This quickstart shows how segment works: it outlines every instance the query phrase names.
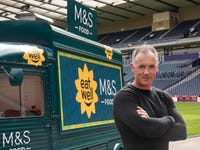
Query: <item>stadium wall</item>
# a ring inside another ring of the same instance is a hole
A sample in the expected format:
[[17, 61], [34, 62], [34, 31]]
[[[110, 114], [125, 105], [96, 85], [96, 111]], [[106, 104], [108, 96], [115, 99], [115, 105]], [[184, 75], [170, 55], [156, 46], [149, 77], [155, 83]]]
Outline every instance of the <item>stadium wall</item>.
[[151, 15], [145, 15], [147, 16], [139, 17], [136, 19], [132, 20], [128, 20], [122, 21], [122, 20], [118, 22], [115, 22], [103, 24], [99, 24], [98, 27], [98, 34], [102, 34], [115, 32], [126, 31], [134, 29], [138, 29], [151, 26], [152, 22], [152, 20], [153, 16]]
[[199, 53], [190, 53], [188, 54], [171, 55], [168, 55], [164, 57], [164, 60], [167, 61], [177, 60], [192, 59], [198, 59], [199, 57]]
[[[98, 34], [102, 34], [116, 32], [131, 30], [136, 29], [147, 27], [149, 27], [152, 25], [153, 19], [153, 14], [149, 15], [148, 15], [136, 18], [137, 19], [127, 20], [121, 20], [118, 22], [107, 23], [99, 25], [97, 30]], [[199, 14], [200, 5], [197, 5], [192, 7], [188, 7], [180, 8], [178, 11], [178, 16], [179, 14], [178, 21], [179, 22], [181, 22], [187, 20], [195, 19], [200, 18], [200, 12]]]
[[200, 12], [199, 14], [200, 6], [200, 5], [198, 5], [196, 6], [184, 8], [180, 8], [179, 11], [179, 22], [187, 20], [196, 19], [200, 18]]

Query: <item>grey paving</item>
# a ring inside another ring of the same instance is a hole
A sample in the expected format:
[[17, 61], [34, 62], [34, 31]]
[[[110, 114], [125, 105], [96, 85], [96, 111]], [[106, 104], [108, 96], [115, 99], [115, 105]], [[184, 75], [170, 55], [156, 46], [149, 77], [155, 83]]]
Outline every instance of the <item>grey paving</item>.
[[169, 150], [200, 150], [200, 136], [192, 136], [194, 137], [189, 137], [185, 140], [181, 141], [171, 142], [170, 141]]

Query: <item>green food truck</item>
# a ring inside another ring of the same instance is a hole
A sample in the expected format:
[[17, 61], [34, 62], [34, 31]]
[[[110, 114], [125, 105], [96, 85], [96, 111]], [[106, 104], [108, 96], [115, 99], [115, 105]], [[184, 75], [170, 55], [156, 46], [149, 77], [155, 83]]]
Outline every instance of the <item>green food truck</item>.
[[3, 150], [94, 150], [112, 150], [114, 146], [120, 139], [118, 132], [115, 126], [112, 114], [113, 97], [119, 89], [123, 86], [122, 63], [122, 58], [121, 53], [117, 50], [99, 43], [79, 36], [64, 30], [49, 25], [49, 24], [42, 22], [22, 20], [12, 21], [1, 21], [0, 24], [0, 149]]

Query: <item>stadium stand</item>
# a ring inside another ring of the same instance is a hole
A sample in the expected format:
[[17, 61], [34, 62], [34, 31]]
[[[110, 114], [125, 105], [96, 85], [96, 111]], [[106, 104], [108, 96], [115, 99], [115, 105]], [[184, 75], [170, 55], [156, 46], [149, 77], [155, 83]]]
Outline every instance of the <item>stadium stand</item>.
[[185, 78], [189, 75], [193, 73], [197, 68], [197, 66], [193, 67], [192, 64], [195, 60], [196, 59], [187, 59], [185, 60], [177, 60], [167, 61], [161, 64], [160, 67], [157, 77], [155, 80], [154, 85], [155, 86], [159, 88], [164, 89], [172, 85]]
[[169, 37], [176, 38], [174, 37], [179, 38], [185, 38], [189, 37], [189, 30], [190, 32], [189, 28], [190, 30], [195, 24], [199, 22], [199, 19], [192, 19], [194, 20], [189, 20], [181, 22], [182, 23], [177, 24], [177, 26], [176, 26], [161, 38], [171, 38]]
[[151, 27], [146, 27], [148, 28], [144, 28], [133, 30], [125, 31], [113, 33], [106, 34], [100, 35], [98, 35], [98, 41], [101, 43], [112, 46], [117, 45], [115, 46], [120, 45], [120, 46], [132, 43], [142, 40], [147, 34], [151, 32]]
[[165, 90], [173, 96], [178, 96], [176, 95], [181, 96], [179, 95], [186, 96], [199, 96], [200, 90], [199, 86], [200, 80], [200, 69], [198, 69], [186, 78], [183, 80], [179, 81], [179, 82]]
[[151, 27], [149, 27], [138, 29], [128, 31], [124, 31], [115, 33], [110, 33], [102, 35], [98, 35], [98, 41], [101, 43], [112, 46], [113, 47], [121, 47], [126, 46], [130, 44], [134, 44], [146, 42], [152, 43], [157, 42], [162, 42], [162, 41], [178, 39], [185, 38], [194, 37], [200, 36], [200, 19], [194, 19], [190, 20], [187, 20], [177, 24], [174, 28], [167, 30], [153, 31], [152, 32]]
[[[200, 37], [200, 18], [193, 19], [185, 20], [176, 23], [172, 28], [154, 31], [152, 27], [148, 27], [126, 31], [123, 31], [115, 33], [109, 33], [102, 35], [98, 35], [98, 42], [109, 45], [116, 48], [122, 49], [125, 47], [130, 47], [140, 45], [144, 43], [156, 45], [162, 43], [173, 43], [174, 47], [167, 44], [159, 53], [160, 60], [159, 71], [155, 80], [154, 81], [153, 86], [154, 86], [167, 91], [173, 96], [177, 97], [181, 101], [197, 101], [197, 97], [200, 97], [200, 90], [199, 86], [200, 80], [200, 47], [195, 49], [191, 46], [186, 47], [182, 48], [184, 44], [188, 42], [193, 43], [194, 39]], [[132, 82], [134, 78], [134, 74], [130, 70], [131, 57], [132, 51], [125, 51], [123, 59], [124, 84], [127, 84]], [[181, 44], [177, 44], [180, 40], [185, 41]], [[179, 46], [181, 48], [175, 48]]]
[[131, 72], [130, 67], [129, 65], [125, 65], [127, 66], [123, 66], [124, 78], [124, 83], [126, 84], [130, 82], [134, 79], [134, 74]]
[[[190, 95], [188, 96], [195, 95], [199, 95], [200, 91], [199, 85], [200, 81], [200, 64], [199, 53], [188, 53], [190, 54], [171, 55], [165, 56], [164, 61], [160, 63], [159, 67], [159, 71], [155, 80], [154, 81], [153, 86], [165, 90], [171, 94], [172, 96], [181, 95]], [[124, 83], [127, 84], [133, 81], [134, 77], [134, 75], [131, 71], [129, 65], [125, 65], [123, 66], [124, 78]]]
[[121, 43], [122, 41], [123, 40], [130, 36], [132, 35], [130, 34], [134, 34], [135, 31], [134, 30], [132, 31], [127, 31], [114, 33], [102, 35], [99, 35], [101, 36], [97, 38], [100, 38], [99, 42], [102, 43], [106, 44], [107, 45], [111, 45]]
[[153, 85], [158, 88], [162, 89], [166, 89], [165, 88], [170, 86], [171, 85], [172, 85], [180, 80], [180, 78], [167, 78], [169, 79], [165, 78], [159, 79], [160, 78], [156, 79], [155, 78]]
[[148, 34], [151, 32], [151, 27], [146, 27], [148, 28], [143, 28], [135, 30], [134, 29], [133, 35], [132, 33], [130, 37], [129, 37], [121, 43], [119, 44], [124, 44], [122, 43], [126, 44], [129, 44], [140, 41]]
[[157, 39], [161, 38], [162, 35], [168, 31], [169, 30], [162, 30], [158, 31], [154, 31], [150, 32], [147, 36], [145, 36], [143, 40], [148, 40]]

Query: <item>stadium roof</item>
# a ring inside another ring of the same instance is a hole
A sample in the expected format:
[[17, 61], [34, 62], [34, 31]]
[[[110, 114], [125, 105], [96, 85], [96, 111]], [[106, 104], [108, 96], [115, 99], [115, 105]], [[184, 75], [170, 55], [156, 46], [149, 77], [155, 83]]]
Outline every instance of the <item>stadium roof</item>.
[[[178, 9], [184, 7], [188, 7], [200, 4], [200, 0], [76, 0], [89, 8], [96, 10], [98, 18], [97, 19], [98, 24], [113, 22], [123, 20], [128, 20], [132, 19], [149, 14], [157, 13], [167, 11], [178, 11]], [[67, 0], [0, 0], [0, 20], [18, 20], [17, 16], [21, 13], [34, 13], [37, 17], [41, 18], [48, 19], [50, 23], [61, 28], [67, 28]]]

